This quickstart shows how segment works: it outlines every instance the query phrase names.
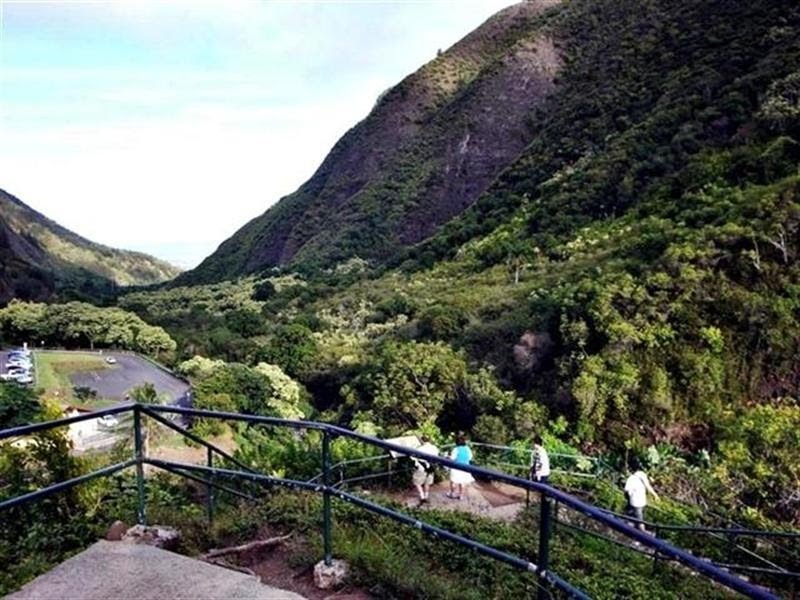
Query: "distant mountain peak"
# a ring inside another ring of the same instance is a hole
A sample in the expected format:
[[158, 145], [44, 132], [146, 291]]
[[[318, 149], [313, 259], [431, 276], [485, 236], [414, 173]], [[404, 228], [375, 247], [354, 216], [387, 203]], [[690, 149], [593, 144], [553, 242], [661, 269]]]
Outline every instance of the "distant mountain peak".
[[181, 270], [163, 261], [143, 253], [116, 249], [93, 242], [67, 229], [30, 207], [14, 196], [0, 188], [0, 255], [2, 262], [0, 273], [0, 303], [15, 297], [26, 299], [46, 299], [65, 291], [72, 296], [91, 298], [96, 294], [103, 294], [118, 286], [145, 285], [164, 282], [176, 276]]

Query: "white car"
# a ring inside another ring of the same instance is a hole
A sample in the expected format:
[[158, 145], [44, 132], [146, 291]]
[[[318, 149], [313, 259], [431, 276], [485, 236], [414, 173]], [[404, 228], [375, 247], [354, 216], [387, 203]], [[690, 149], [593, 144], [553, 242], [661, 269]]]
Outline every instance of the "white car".
[[14, 382], [22, 384], [28, 384], [33, 383], [33, 379], [31, 375], [27, 372], [23, 373], [19, 372], [12, 372], [0, 375], [0, 379], [4, 381], [10, 382]]
[[115, 364], [117, 363], [117, 359], [115, 357], [111, 356], [110, 356], [105, 359], [105, 360], [107, 364]]
[[105, 415], [97, 419], [99, 425], [105, 427], [113, 427], [118, 425], [119, 423], [118, 419], [113, 415]]
[[17, 367], [10, 367], [7, 371], [8, 375], [12, 377], [16, 377], [28, 375], [32, 372], [28, 369]]

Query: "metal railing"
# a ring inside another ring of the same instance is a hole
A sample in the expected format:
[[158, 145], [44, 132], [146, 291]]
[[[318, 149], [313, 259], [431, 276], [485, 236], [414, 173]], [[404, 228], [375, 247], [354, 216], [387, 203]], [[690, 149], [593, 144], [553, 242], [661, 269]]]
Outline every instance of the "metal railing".
[[[137, 519], [143, 525], [147, 521], [144, 465], [150, 465], [205, 484], [209, 491], [219, 489], [252, 499], [249, 495], [220, 484], [219, 479], [235, 479], [253, 482], [266, 486], [279, 486], [322, 494], [323, 549], [324, 561], [329, 564], [332, 560], [332, 499], [336, 498], [477, 552], [535, 575], [540, 583], [574, 598], [590, 598], [585, 593], [549, 569], [550, 540], [553, 528], [553, 505], [567, 507], [623, 537], [648, 548], [663, 559], [675, 561], [711, 580], [751, 598], [764, 599], [777, 598], [774, 594], [682, 549], [638, 529], [629, 523], [630, 519], [622, 519], [551, 486], [485, 468], [461, 464], [390, 443], [331, 424], [158, 405], [125, 404], [88, 414], [0, 431], [0, 440], [32, 434], [103, 416], [133, 412], [134, 458], [0, 502], [0, 511], [58, 493], [99, 477], [103, 477], [135, 466], [137, 485]], [[336, 438], [345, 438], [398, 454], [422, 458], [439, 466], [466, 471], [481, 479], [497, 481], [540, 494], [538, 553], [535, 563], [347, 492], [335, 486], [331, 478], [331, 443]], [[323, 474], [321, 481], [307, 481], [265, 475], [257, 472], [234, 457], [164, 417], [164, 413], [244, 423], [254, 426], [270, 426], [319, 431], [322, 435], [321, 462]], [[207, 449], [207, 465], [188, 464], [152, 458], [146, 455], [142, 431], [142, 416], [154, 419]], [[238, 470], [214, 466], [214, 454], [237, 466]], [[213, 493], [208, 494], [209, 518], [213, 513]], [[546, 598], [546, 589], [540, 586], [539, 598]]]
[[[609, 514], [638, 525], [643, 525], [657, 537], [669, 536], [677, 545], [689, 548], [700, 546], [712, 563], [721, 568], [766, 580], [780, 582], [780, 586], [788, 590], [789, 598], [795, 598], [800, 575], [797, 568], [800, 563], [799, 547], [793, 550], [779, 542], [797, 543], [800, 539], [799, 533], [753, 529], [738, 525], [729, 527], [641, 520], [598, 506]], [[579, 497], [586, 490], [565, 486], [558, 476], [574, 477], [594, 480], [593, 485], [601, 485], [615, 492], [619, 488], [607, 481], [608, 474], [623, 477], [622, 473], [601, 459], [577, 453], [550, 452], [551, 471], [559, 488]], [[335, 487], [345, 486], [350, 484], [379, 483], [391, 486], [393, 477], [412, 471], [414, 467], [409, 463], [405, 468], [394, 466], [398, 459], [386, 454], [338, 461], [330, 469], [337, 475]], [[533, 452], [530, 448], [477, 442], [470, 442], [470, 446], [477, 449], [473, 463], [484, 467], [528, 474]], [[642, 556], [652, 557], [654, 572], [663, 560], [660, 554], [639, 546], [625, 543], [579, 524], [580, 518], [570, 521], [558, 520], [558, 506], [556, 502], [553, 513], [554, 527], [560, 524], [570, 533], [583, 533], [623, 547]], [[525, 490], [525, 506], [530, 507], [530, 490]], [[447, 444], [441, 447], [443, 456], [454, 444]], [[318, 481], [323, 477], [321, 472], [308, 481]], [[371, 464], [381, 469], [364, 472]], [[583, 498], [594, 505], [591, 493]], [[351, 469], [355, 474], [346, 475]], [[767, 549], [771, 555], [765, 557]], [[656, 505], [653, 510], [660, 511]]]
[[[800, 581], [800, 572], [789, 569], [763, 555], [767, 547], [795, 570], [800, 563], [800, 533], [763, 530], [750, 528], [735, 524], [724, 527], [717, 525], [677, 524], [658, 521], [642, 521], [605, 509], [608, 513], [637, 524], [642, 524], [658, 536], [663, 533], [688, 533], [695, 537], [711, 538], [725, 545], [725, 561], [713, 561], [719, 567], [739, 572], [771, 577], [790, 582], [792, 598], [796, 586], [795, 581]], [[550, 452], [551, 474], [561, 476], [593, 480], [592, 485], [598, 485], [615, 490], [619, 489], [609, 481], [609, 476], [624, 479], [625, 475], [603, 459], [578, 453], [566, 453]], [[521, 446], [512, 446], [475, 442], [470, 442], [470, 446], [488, 451], [480, 453], [478, 460], [486, 466], [527, 473], [534, 450]], [[752, 564], [742, 564], [734, 562], [734, 553], [750, 558]], [[566, 487], [560, 481], [558, 487], [579, 496], [586, 490]], [[572, 524], [567, 524], [569, 529], [595, 535], [594, 531]], [[741, 544], [741, 540], [751, 540], [758, 552]], [[648, 554], [648, 550], [635, 546], [628, 547], [641, 554]], [[780, 543], [785, 541], [796, 543], [794, 549]], [[659, 563], [660, 557], [657, 552], [654, 556], [654, 564]], [[526, 492], [526, 506], [530, 500], [530, 492]], [[587, 500], [592, 503], [591, 492]], [[658, 512], [659, 508], [655, 505], [652, 509]]]

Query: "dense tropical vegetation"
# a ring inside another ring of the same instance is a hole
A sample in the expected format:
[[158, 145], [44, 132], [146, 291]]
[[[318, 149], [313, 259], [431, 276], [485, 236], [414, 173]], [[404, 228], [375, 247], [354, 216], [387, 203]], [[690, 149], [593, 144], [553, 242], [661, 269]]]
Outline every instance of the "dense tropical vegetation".
[[[773, 430], [771, 423], [797, 423], [800, 388], [800, 298], [798, 168], [800, 164], [800, 13], [784, 3], [624, 2], [576, 0], [538, 17], [527, 35], [554, 35], [564, 59], [555, 92], [530, 117], [537, 136], [521, 156], [472, 207], [429, 240], [394, 260], [395, 269], [356, 259], [320, 270], [301, 265], [242, 281], [134, 294], [120, 302], [177, 335], [192, 332], [178, 352], [185, 358], [198, 354], [251, 364], [274, 363], [305, 386], [319, 415], [354, 426], [367, 422], [383, 434], [434, 427], [443, 432], [470, 429], [477, 438], [499, 442], [518, 440], [560, 419], [567, 424], [561, 436], [593, 452], [641, 453], [656, 443], [674, 447], [690, 461], [704, 453], [711, 455], [708, 477], [686, 495], [712, 503], [724, 491], [732, 506], [753, 509], [762, 516], [799, 522], [795, 441], [788, 427]], [[759, 469], [742, 467], [760, 462], [754, 449], [764, 442], [775, 450]], [[352, 237], [351, 255], [359, 254], [358, 237]]]
[[[621, 0], [571, 0], [533, 18], [513, 32], [514, 43], [552, 38], [562, 58], [553, 91], [528, 117], [533, 140], [471, 207], [424, 242], [405, 250], [384, 238], [379, 209], [352, 221], [330, 249], [314, 244], [289, 265], [252, 264], [234, 238], [227, 245], [248, 278], [129, 293], [118, 300], [119, 308], [13, 303], [0, 312], [4, 340], [119, 347], [160, 355], [193, 381], [199, 407], [262, 415], [330, 420], [379, 437], [424, 432], [441, 445], [457, 430], [469, 431], [475, 440], [523, 447], [533, 433], [543, 433], [549, 446], [600, 455], [623, 471], [627, 458], [640, 457], [665, 496], [664, 509], [675, 519], [697, 520], [715, 513], [755, 527], [800, 528], [800, 70], [800, 8], [783, 1]], [[201, 433], [234, 435], [239, 457], [267, 472], [309, 477], [315, 473], [319, 441], [313, 432], [299, 436], [240, 427], [229, 430], [202, 420], [194, 425]], [[389, 563], [412, 564], [416, 551], [388, 526], [382, 533], [397, 540], [398, 556], [386, 557], [353, 526], [338, 541], [355, 563], [381, 575], [394, 594], [408, 593]], [[465, 569], [478, 594], [529, 593], [521, 579], [499, 588], [502, 569], [483, 577], [458, 553], [452, 564]], [[592, 557], [560, 565], [591, 589], [608, 548], [583, 544]], [[8, 388], [0, 394], [0, 416], [11, 424], [30, 418], [30, 398]], [[515, 547], [518, 531], [473, 521], [458, 524]], [[365, 198], [405, 206], [414, 194], [388, 187], [371, 188]], [[281, 497], [266, 512], [296, 524], [310, 517]], [[626, 572], [618, 589], [592, 588], [602, 595], [630, 595], [643, 583]], [[224, 261], [196, 276], [202, 282], [235, 274]], [[429, 166], [403, 161], [386, 171], [430, 175]], [[619, 508], [621, 494], [592, 490], [607, 506]], [[291, 217], [292, 201], [276, 208], [274, 228]], [[336, 446], [336, 459], [362, 456], [363, 448]], [[345, 513], [356, 525], [373, 522]], [[467, 64], [468, 80], [482, 76]]]

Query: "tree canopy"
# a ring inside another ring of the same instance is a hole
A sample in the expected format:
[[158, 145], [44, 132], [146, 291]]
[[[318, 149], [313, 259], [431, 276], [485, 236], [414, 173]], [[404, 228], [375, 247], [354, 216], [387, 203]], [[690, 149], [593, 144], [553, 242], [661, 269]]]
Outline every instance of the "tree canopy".
[[153, 356], [176, 351], [177, 346], [174, 340], [160, 327], [149, 325], [135, 314], [115, 307], [103, 308], [80, 302], [72, 302], [64, 304], [47, 304], [13, 301], [0, 311], [0, 326], [5, 337], [18, 343], [26, 342], [35, 347], [41, 343], [71, 347], [104, 347], [129, 349]]

